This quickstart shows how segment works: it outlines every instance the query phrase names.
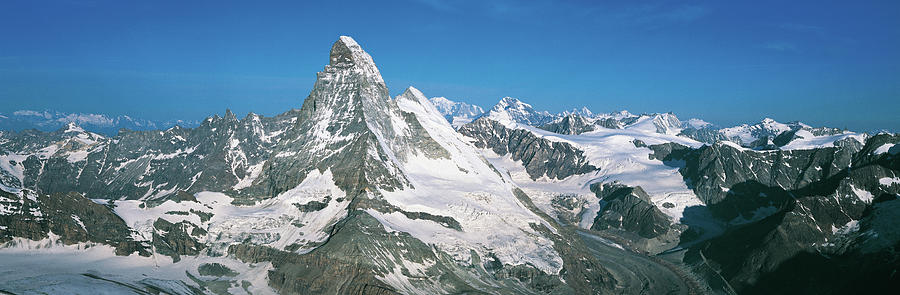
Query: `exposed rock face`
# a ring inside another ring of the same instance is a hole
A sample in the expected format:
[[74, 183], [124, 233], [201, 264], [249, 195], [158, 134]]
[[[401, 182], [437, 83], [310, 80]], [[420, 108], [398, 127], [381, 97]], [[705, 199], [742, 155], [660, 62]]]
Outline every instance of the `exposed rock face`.
[[717, 129], [705, 127], [706, 128], [697, 128], [689, 127], [682, 130], [678, 135], [690, 138], [704, 143], [712, 144], [729, 139]]
[[343, 37], [333, 45], [330, 56], [331, 63], [320, 73], [312, 91], [304, 102], [296, 127], [289, 130], [285, 140], [281, 141], [270, 158], [263, 167], [263, 172], [247, 192], [251, 194], [273, 196], [292, 188], [301, 182], [309, 171], [316, 169], [320, 171], [331, 170], [339, 187], [351, 192], [363, 190], [368, 186], [379, 189], [395, 190], [409, 185], [395, 161], [404, 159], [407, 153], [423, 151], [416, 147], [425, 146], [439, 157], [440, 151], [426, 133], [419, 132], [421, 127], [415, 119], [403, 115], [391, 98], [378, 70], [371, 58], [357, 43], [348, 37]]
[[619, 184], [604, 184], [591, 187], [601, 201], [601, 208], [591, 227], [592, 230], [601, 230], [611, 228], [617, 228], [636, 233], [644, 238], [651, 239], [665, 234], [673, 227], [670, 219], [651, 203], [649, 195], [639, 187], [634, 188]]
[[0, 190], [0, 242], [7, 242], [17, 237], [33, 240], [40, 240], [48, 238], [52, 235], [58, 236], [54, 240], [69, 245], [84, 242], [89, 242], [109, 245], [116, 248], [117, 255], [128, 255], [134, 253], [146, 256], [150, 254], [148, 245], [135, 241], [131, 237], [132, 231], [121, 218], [105, 206], [93, 202], [76, 193], [45, 195], [26, 190], [21, 195], [11, 194]]
[[155, 250], [157, 253], [173, 257], [174, 262], [179, 262], [181, 255], [198, 255], [206, 246], [196, 240], [205, 236], [207, 232], [198, 226], [186, 221], [179, 222], [174, 224], [159, 217], [153, 224], [156, 230], [153, 234], [152, 239]]
[[[890, 283], [888, 272], [894, 270], [881, 266], [897, 264], [899, 258], [894, 253], [900, 239], [885, 229], [883, 216], [897, 215], [893, 205], [900, 191], [900, 186], [893, 182], [900, 173], [900, 161], [895, 154], [875, 152], [879, 147], [900, 141], [900, 137], [883, 134], [870, 138], [863, 147], [853, 140], [838, 141], [837, 147], [808, 150], [759, 152], [724, 144], [709, 146], [694, 150], [655, 146], [656, 156], [670, 160], [683, 159], [686, 163], [681, 172], [714, 215], [733, 225], [727, 233], [692, 248], [685, 260], [694, 263], [711, 263], [737, 291], [754, 293], [790, 289], [800, 292], [819, 291], [829, 293], [851, 290], [844, 279], [832, 281], [826, 279], [840, 272], [883, 278], [869, 287], [879, 289]], [[812, 283], [784, 287], [784, 276], [799, 265], [817, 269], [807, 277]], [[876, 257], [881, 260], [876, 268], [869, 270], [859, 261], [870, 261]]]
[[575, 135], [596, 130], [596, 125], [588, 119], [576, 114], [570, 114], [566, 116], [539, 127], [540, 128], [554, 133]]
[[703, 147], [685, 158], [687, 163], [682, 172], [697, 194], [717, 216], [729, 220], [741, 216], [746, 219], [752, 219], [752, 211], [762, 207], [771, 206], [778, 207], [791, 198], [789, 191], [804, 189], [818, 189], [810, 185], [816, 185], [829, 178], [839, 177], [851, 163], [852, 155], [858, 151], [860, 147], [855, 141], [847, 141], [847, 146], [809, 150], [759, 152], [748, 151], [726, 144], [719, 144]]
[[179, 192], [194, 193], [206, 190], [225, 191], [246, 186], [241, 182], [250, 182], [258, 173], [259, 165], [267, 158], [274, 145], [292, 122], [296, 121], [298, 111], [290, 111], [275, 117], [267, 118], [251, 114], [240, 121], [229, 110], [224, 117], [211, 117], [192, 130], [176, 127], [163, 131], [127, 131], [114, 138], [109, 138], [75, 128], [67, 128], [51, 133], [28, 131], [17, 133], [3, 133], [0, 143], [0, 160], [17, 163], [5, 169], [0, 169], [0, 184], [13, 189], [31, 189], [47, 194], [75, 191], [83, 193], [87, 198], [102, 199], [162, 199], [172, 197]]
[[563, 179], [572, 175], [596, 171], [597, 168], [589, 164], [582, 151], [569, 144], [561, 142], [553, 142], [546, 139], [539, 138], [529, 131], [520, 129], [510, 129], [499, 123], [487, 118], [480, 118], [458, 129], [460, 133], [475, 139], [474, 144], [480, 148], [489, 148], [499, 155], [509, 154], [513, 160], [522, 161], [523, 165], [530, 176], [534, 179], [544, 176], [557, 179]]

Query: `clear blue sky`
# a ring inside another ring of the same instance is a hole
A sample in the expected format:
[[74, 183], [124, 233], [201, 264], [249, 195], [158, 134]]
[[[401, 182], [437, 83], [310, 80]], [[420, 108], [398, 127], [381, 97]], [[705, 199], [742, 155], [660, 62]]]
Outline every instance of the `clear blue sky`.
[[353, 36], [374, 58], [394, 95], [411, 84], [430, 96], [444, 96], [489, 107], [503, 96], [519, 97], [540, 109], [555, 111], [585, 105], [597, 112], [625, 109], [636, 112], [674, 112], [682, 118], [699, 117], [721, 125], [758, 121], [764, 117], [860, 130], [888, 129], [900, 132], [900, 1], [659, 1], [472, 1], [418, 0], [396, 1], [282, 1], [104, 1], [100, 0], [28, 1], [0, 1], [0, 114], [22, 109], [125, 114], [151, 119], [199, 119], [229, 108], [242, 115], [249, 111], [272, 115], [299, 106], [313, 85], [315, 75], [327, 62], [328, 49], [340, 34]]

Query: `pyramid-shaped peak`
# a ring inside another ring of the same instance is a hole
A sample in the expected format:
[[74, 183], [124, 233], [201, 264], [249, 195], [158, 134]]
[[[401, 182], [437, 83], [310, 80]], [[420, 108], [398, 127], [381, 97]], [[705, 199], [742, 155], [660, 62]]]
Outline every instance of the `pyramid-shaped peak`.
[[341, 36], [333, 45], [330, 54], [330, 64], [347, 63], [352, 63], [357, 64], [363, 62], [372, 62], [371, 57], [363, 51], [361, 46], [352, 38], [347, 36]]
[[419, 90], [413, 86], [409, 86], [404, 92], [396, 97], [398, 103], [403, 104], [407, 101], [424, 106], [427, 109], [434, 109], [435, 113], [439, 113], [430, 100]]
[[383, 83], [383, 80], [371, 56], [363, 50], [361, 46], [352, 38], [348, 36], [341, 36], [333, 45], [330, 52], [330, 60], [329, 65], [334, 67], [345, 68], [356, 66], [364, 72], [368, 76], [370, 76], [379, 82]]
[[410, 98], [414, 98], [418, 99], [422, 98], [423, 99], [427, 99], [423, 93], [419, 90], [413, 86], [409, 86], [404, 92], [404, 93], [400, 95], [404, 96], [408, 96]]

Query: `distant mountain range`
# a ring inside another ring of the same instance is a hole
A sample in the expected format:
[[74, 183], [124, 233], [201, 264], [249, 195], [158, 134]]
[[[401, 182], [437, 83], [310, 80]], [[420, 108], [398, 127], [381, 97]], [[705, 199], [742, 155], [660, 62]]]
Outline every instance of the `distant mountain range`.
[[164, 121], [135, 118], [126, 115], [114, 116], [90, 113], [69, 113], [47, 110], [42, 111], [20, 110], [8, 114], [0, 113], [0, 130], [19, 131], [29, 129], [35, 129], [43, 131], [54, 131], [72, 122], [88, 131], [111, 136], [117, 134], [121, 128], [134, 131], [143, 130], [155, 130], [166, 129], [177, 125], [187, 128], [196, 127], [201, 122], [194, 120], [174, 120]]
[[609, 113], [594, 113], [586, 107], [565, 111], [555, 114], [545, 111], [537, 111], [529, 104], [515, 98], [505, 97], [485, 113], [480, 107], [461, 102], [457, 102], [443, 97], [435, 97], [430, 99], [437, 109], [456, 129], [480, 117], [487, 117], [505, 124], [513, 123], [530, 126], [558, 133], [575, 135], [600, 129], [617, 129], [636, 130], [681, 136], [710, 144], [725, 140], [733, 142], [743, 147], [759, 150], [812, 148], [829, 146], [834, 142], [851, 136], [863, 141], [869, 134], [826, 127], [814, 127], [798, 122], [781, 123], [769, 118], [754, 124], [745, 124], [723, 128], [700, 119], [693, 118], [685, 121], [680, 120], [674, 113], [656, 113], [636, 115], [626, 111], [620, 111]]

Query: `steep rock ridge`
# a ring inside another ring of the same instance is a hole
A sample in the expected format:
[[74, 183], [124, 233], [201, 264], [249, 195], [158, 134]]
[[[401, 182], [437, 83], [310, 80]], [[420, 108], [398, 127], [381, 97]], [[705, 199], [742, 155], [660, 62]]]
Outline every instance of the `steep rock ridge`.
[[259, 166], [268, 156], [269, 151], [292, 121], [296, 120], [296, 111], [290, 111], [276, 117], [266, 118], [250, 113], [244, 120], [239, 120], [228, 110], [226, 116], [209, 118], [194, 129], [175, 127], [162, 131], [128, 131], [111, 138], [88, 132], [73, 124], [52, 133], [25, 131], [18, 133], [3, 133], [4, 139], [0, 145], [0, 184], [14, 191], [25, 187], [45, 194], [79, 192], [92, 199], [162, 199], [173, 196], [181, 190], [190, 194], [206, 190], [225, 190], [242, 186], [241, 182], [255, 177]]
[[597, 127], [594, 122], [578, 114], [570, 114], [539, 127], [540, 128], [552, 132], [562, 134], [575, 135], [587, 132], [594, 131]]
[[641, 187], [630, 187], [617, 183], [593, 184], [592, 189], [597, 195], [601, 203], [600, 209], [591, 226], [591, 230], [620, 229], [634, 233], [644, 239], [656, 239], [664, 243], [676, 240], [681, 228], [673, 225], [672, 220], [662, 212], [651, 202], [650, 197]]
[[26, 189], [17, 194], [0, 191], [0, 243], [10, 243], [6, 246], [15, 247], [20, 243], [27, 244], [31, 241], [50, 239], [54, 243], [69, 245], [81, 243], [105, 244], [116, 248], [116, 255], [128, 255], [135, 253], [144, 256], [149, 256], [150, 245], [142, 241], [137, 241], [132, 238], [132, 231], [126, 223], [109, 208], [91, 201], [76, 193], [45, 195]]
[[[303, 173], [315, 173], [317, 168], [332, 171], [335, 184], [347, 193], [346, 216], [332, 226], [324, 243], [301, 255], [277, 248], [243, 244], [229, 252], [245, 261], [271, 261], [276, 268], [269, 278], [275, 288], [288, 293], [309, 288], [328, 293], [362, 292], [441, 293], [474, 292], [500, 293], [512, 290], [517, 293], [554, 292], [571, 293], [573, 287], [562, 283], [562, 276], [589, 273], [602, 277], [602, 269], [575, 271], [578, 266], [566, 266], [552, 243], [557, 234], [547, 229], [551, 224], [525, 207], [513, 193], [514, 186], [504, 180], [452, 127], [420, 91], [410, 88], [391, 101], [372, 61], [351, 39], [342, 37], [332, 49], [332, 63], [321, 73], [314, 89], [305, 102], [297, 126], [266, 164], [264, 172], [248, 191], [258, 187], [269, 190], [274, 182], [288, 189], [293, 185], [275, 177], [283, 175], [303, 179]], [[351, 279], [326, 286], [318, 274], [330, 274]], [[601, 290], [608, 287], [609, 278], [574, 286]]]
[[468, 104], [464, 102], [459, 102], [448, 99], [444, 97], [431, 97], [429, 100], [454, 128], [458, 128], [472, 121], [479, 116], [485, 112], [480, 106]]
[[585, 112], [571, 111], [567, 111], [562, 113], [550, 122], [542, 125], [531, 125], [541, 129], [560, 134], [574, 135], [594, 131], [599, 128], [612, 129], [628, 129], [638, 131], [673, 135], [677, 135], [684, 130], [690, 128], [685, 128], [683, 123], [672, 113], [647, 114], [636, 116], [626, 112], [593, 115], [590, 111]]
[[[278, 290], [293, 292], [309, 287], [326, 292], [373, 292], [438, 293], [472, 291], [495, 293], [499, 284], [502, 289], [530, 293], [540, 290], [565, 290], [570, 287], [561, 283], [563, 260], [552, 246], [550, 233], [535, 230], [535, 226], [547, 228], [550, 224], [523, 206], [512, 192], [514, 186], [504, 181], [472, 147], [466, 144], [422, 93], [412, 87], [392, 101], [374, 64], [352, 39], [343, 36], [332, 48], [331, 62], [319, 76], [315, 88], [305, 102], [296, 126], [289, 130], [266, 163], [258, 179], [241, 192], [242, 198], [265, 199], [303, 189], [309, 176], [324, 170], [333, 175], [333, 183], [347, 194], [337, 208], [347, 216], [325, 223], [326, 240], [310, 246], [284, 247], [274, 244], [245, 243], [229, 252], [245, 261], [271, 261], [275, 268], [268, 281]], [[351, 279], [332, 286], [321, 286], [321, 273], [349, 275]], [[291, 261], [316, 261], [304, 270]], [[465, 278], [426, 275], [435, 273], [453, 273]], [[478, 261], [492, 258], [491, 271]], [[359, 286], [381, 286], [372, 290]], [[595, 287], [602, 288], [604, 280], [600, 280]], [[323, 197], [322, 204], [334, 203]], [[474, 264], [475, 271], [463, 267]]]
[[718, 128], [710, 124], [704, 124], [696, 125], [688, 124], [678, 135], [696, 140], [703, 143], [712, 144], [722, 141], [728, 140], [728, 137], [723, 134]]
[[[757, 152], [728, 143], [722, 143], [703, 147], [684, 157], [686, 163], [681, 172], [697, 194], [717, 217], [729, 220], [740, 217], [747, 220], [762, 218], [766, 210], [756, 211], [763, 207], [778, 207], [791, 197], [789, 191], [801, 189], [823, 179], [832, 178], [845, 171], [852, 161], [852, 157], [862, 147], [854, 140], [846, 140], [839, 143], [844, 146], [809, 150]], [[667, 160], [678, 160], [671, 157]]]
[[880, 268], [868, 271], [858, 262], [882, 259], [877, 265], [896, 265], [898, 258], [894, 253], [898, 243], [896, 228], [890, 229], [879, 216], [897, 215], [892, 211], [900, 189], [894, 182], [900, 172], [900, 162], [894, 154], [876, 152], [881, 146], [896, 144], [900, 137], [883, 134], [870, 138], [863, 147], [854, 139], [846, 139], [835, 143], [836, 147], [789, 151], [754, 151], [731, 144], [705, 146], [697, 150], [655, 147], [658, 152], [655, 156], [663, 156], [669, 161], [680, 159], [686, 160], [682, 173], [715, 216], [730, 224], [730, 229], [720, 236], [692, 247], [685, 257], [686, 262], [712, 266], [738, 291], [755, 293], [784, 289], [784, 275], [801, 264], [818, 269], [807, 277], [809, 281], [788, 288], [800, 292], [850, 290], [843, 280], [827, 279], [854, 268], [850, 273], [883, 278], [870, 287], [880, 289], [886, 287], [891, 269]]
[[536, 179], [544, 176], [555, 179], [563, 179], [572, 175], [588, 173], [598, 169], [589, 163], [581, 151], [569, 144], [562, 142], [555, 142], [535, 136], [526, 129], [509, 129], [501, 123], [488, 118], [482, 117], [459, 129], [460, 133], [474, 139], [475, 146], [481, 148], [488, 148], [500, 155], [510, 154], [514, 160], [521, 161], [532, 178]]
[[409, 186], [398, 164], [410, 153], [422, 152], [414, 141], [427, 145], [428, 138], [417, 139], [411, 131], [419, 122], [407, 122], [388, 93], [387, 88], [371, 57], [351, 38], [344, 36], [333, 45], [330, 55], [330, 64], [320, 73], [312, 91], [303, 104], [297, 123], [275, 149], [274, 156], [266, 161], [261, 175], [245, 193], [254, 195], [273, 196], [293, 188], [302, 181], [305, 175], [315, 168], [321, 172], [330, 168], [336, 177], [336, 184], [346, 190], [355, 192], [370, 188], [394, 190]]

